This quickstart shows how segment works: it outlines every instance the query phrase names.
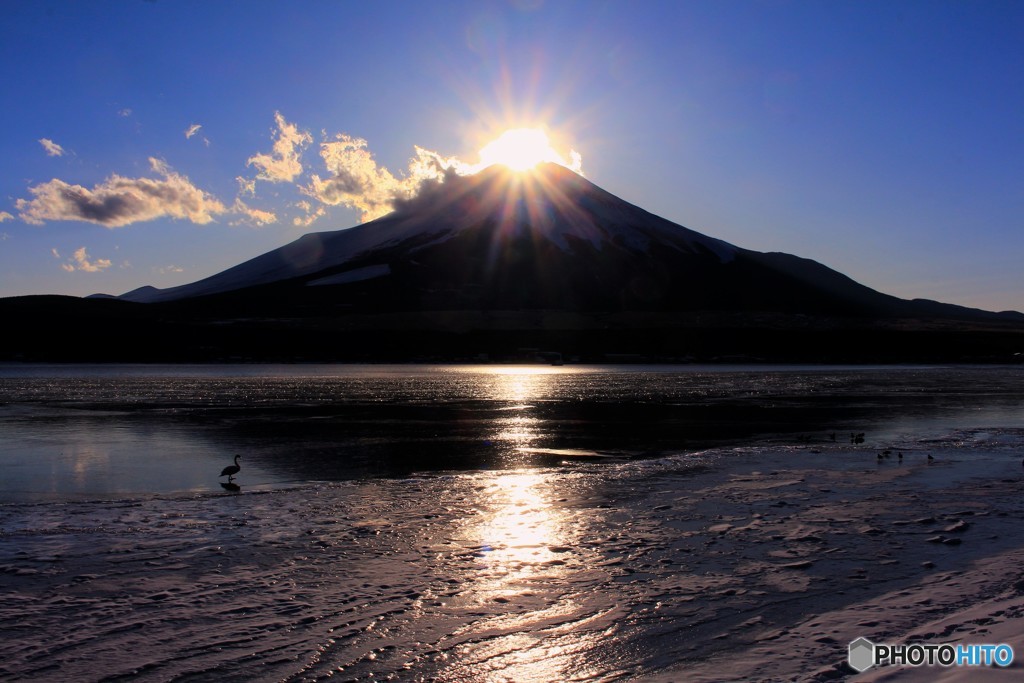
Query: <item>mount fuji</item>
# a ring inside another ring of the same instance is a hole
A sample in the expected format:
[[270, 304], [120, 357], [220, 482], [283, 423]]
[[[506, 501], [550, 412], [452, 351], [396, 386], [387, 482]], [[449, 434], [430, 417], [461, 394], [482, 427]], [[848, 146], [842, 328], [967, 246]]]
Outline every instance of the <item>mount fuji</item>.
[[[514, 173], [496, 164], [473, 176], [449, 175], [381, 219], [349, 229], [308, 234], [287, 245], [205, 279], [171, 289], [140, 288], [118, 297], [125, 301], [155, 303], [231, 294], [232, 306], [251, 296], [255, 307], [268, 297], [302, 309], [312, 299], [378, 310], [511, 310], [684, 311], [711, 310], [878, 315], [918, 312], [925, 302], [909, 302], [879, 293], [813, 261], [779, 253], [759, 253], [692, 231], [623, 201], [562, 166], [546, 163], [527, 173]], [[981, 311], [938, 305], [948, 315], [984, 316]]]
[[[296, 287], [341, 287], [357, 282], [387, 278], [401, 283], [402, 307], [417, 305], [443, 309], [471, 305], [541, 308], [587, 305], [615, 310], [636, 303], [622, 300], [623, 285], [629, 290], [660, 280], [662, 289], [682, 276], [688, 279], [701, 269], [733, 263], [743, 250], [659, 218], [608, 193], [566, 168], [548, 162], [527, 173], [516, 173], [496, 164], [472, 176], [449, 175], [445, 180], [423, 188], [414, 200], [401, 203], [394, 212], [378, 220], [345, 230], [307, 234], [296, 241], [206, 279], [183, 286], [162, 290], [146, 287], [121, 295], [122, 300], [150, 303], [213, 295], [274, 284]], [[687, 262], [691, 267], [667, 279], [657, 272], [666, 260]]]
[[[539, 348], [595, 361], [629, 357], [646, 359], [905, 360], [1007, 358], [1024, 349], [1024, 314], [989, 312], [923, 300], [905, 300], [880, 293], [814, 261], [787, 254], [747, 250], [663, 219], [608, 193], [576, 173], [555, 164], [545, 164], [519, 174], [496, 164], [470, 177], [452, 174], [424, 186], [415, 198], [399, 202], [391, 214], [353, 228], [311, 234], [203, 280], [167, 289], [143, 287], [119, 296], [49, 303], [79, 316], [87, 304], [117, 329], [152, 340], [149, 354], [132, 345], [133, 357], [331, 359], [510, 358]], [[39, 307], [22, 303], [21, 314]]]

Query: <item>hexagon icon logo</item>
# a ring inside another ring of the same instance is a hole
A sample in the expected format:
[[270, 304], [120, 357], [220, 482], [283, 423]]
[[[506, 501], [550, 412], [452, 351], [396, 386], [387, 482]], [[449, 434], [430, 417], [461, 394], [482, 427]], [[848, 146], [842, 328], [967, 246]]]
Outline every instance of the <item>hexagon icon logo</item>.
[[874, 644], [863, 636], [849, 643], [848, 658], [848, 662], [851, 667], [859, 673], [864, 671], [872, 667], [874, 663]]

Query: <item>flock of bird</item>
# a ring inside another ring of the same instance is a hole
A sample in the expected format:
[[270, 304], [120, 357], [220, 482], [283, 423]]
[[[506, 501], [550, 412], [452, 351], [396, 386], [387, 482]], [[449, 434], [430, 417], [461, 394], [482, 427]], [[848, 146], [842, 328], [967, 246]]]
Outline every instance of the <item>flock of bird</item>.
[[[892, 453], [891, 449], [886, 449], [881, 452], [877, 454], [877, 459], [879, 463], [886, 459], [890, 458]], [[929, 453], [927, 456], [927, 460], [930, 465], [936, 459]], [[904, 457], [902, 451], [897, 453], [898, 462], [902, 462]]]
[[[856, 433], [850, 431], [850, 443], [860, 444], [864, 442], [864, 432]], [[880, 453], [878, 459], [880, 463], [892, 457], [893, 454], [892, 449], [887, 449]], [[903, 452], [899, 451], [896, 455], [896, 460], [903, 463]], [[935, 462], [935, 458], [929, 452], [928, 457], [928, 464], [930, 465]], [[832, 432], [828, 434], [829, 440], [836, 441], [836, 432]]]

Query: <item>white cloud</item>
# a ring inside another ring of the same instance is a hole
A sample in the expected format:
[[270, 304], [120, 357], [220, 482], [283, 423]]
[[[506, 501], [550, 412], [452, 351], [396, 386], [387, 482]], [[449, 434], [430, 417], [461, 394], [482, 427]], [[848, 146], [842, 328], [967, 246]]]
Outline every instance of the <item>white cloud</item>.
[[362, 211], [362, 221], [369, 221], [393, 211], [394, 203], [414, 196], [423, 181], [438, 179], [449, 169], [461, 170], [469, 167], [457, 159], [444, 157], [434, 152], [415, 146], [416, 156], [410, 160], [406, 174], [398, 178], [385, 167], [378, 166], [371, 153], [366, 149], [368, 141], [340, 133], [335, 140], [322, 143], [320, 153], [326, 167], [332, 175], [324, 180], [317, 174], [312, 175], [310, 184], [300, 190], [327, 205], [342, 205]]
[[[190, 139], [196, 135], [203, 126], [200, 124], [191, 124], [184, 132], [185, 138]], [[204, 145], [208, 148], [210, 147], [210, 140], [206, 137], [202, 135], [201, 139]]]
[[[102, 271], [110, 267], [112, 262], [107, 259], [97, 259], [91, 262], [84, 246], [75, 251], [72, 258], [65, 263], [61, 264], [61, 268], [68, 272], [73, 272], [77, 271], [94, 273]], [[52, 253], [57, 257], [57, 252], [55, 248]]]
[[38, 140], [38, 141], [46, 151], [47, 155], [59, 157], [64, 155], [65, 151], [63, 147], [52, 140], [45, 138]]
[[132, 116], [132, 109], [128, 108], [123, 108], [118, 111], [118, 116], [125, 118]]
[[13, 220], [14, 216], [8, 212], [4, 211], [0, 211], [0, 224], [8, 220]]
[[231, 210], [235, 213], [240, 214], [244, 217], [241, 221], [234, 222], [232, 225], [237, 225], [244, 221], [259, 226], [267, 225], [278, 221], [278, 216], [272, 212], [254, 208], [247, 205], [239, 198], [236, 198]]
[[305, 216], [297, 216], [293, 218], [293, 225], [297, 227], [307, 227], [325, 215], [326, 211], [324, 207], [320, 206], [314, 210], [309, 202], [301, 201], [296, 204], [304, 211]]
[[341, 134], [337, 140], [321, 143], [320, 154], [330, 175], [326, 180], [315, 174], [311, 178], [311, 183], [304, 191], [325, 205], [343, 205], [363, 211], [363, 221], [371, 220], [389, 211], [394, 196], [400, 189], [398, 180], [385, 168], [379, 167], [366, 148], [367, 141]]
[[173, 274], [180, 273], [184, 272], [184, 268], [174, 265], [169, 265], [164, 267], [154, 268], [154, 272], [161, 275], [166, 274]]
[[[310, 183], [299, 190], [306, 195], [326, 205], [341, 205], [362, 211], [361, 220], [365, 222], [387, 214], [398, 204], [417, 195], [425, 182], [441, 181], [447, 174], [468, 175], [482, 170], [489, 162], [471, 164], [454, 157], [447, 157], [415, 145], [415, 156], [410, 159], [404, 172], [396, 175], [375, 161], [366, 140], [340, 133], [334, 139], [320, 144], [320, 155], [330, 176], [323, 178], [317, 174], [311, 175]], [[582, 175], [582, 156], [574, 150], [570, 150], [568, 162], [548, 145], [546, 134], [543, 139], [546, 148], [544, 160], [558, 163]], [[324, 213], [306, 211], [306, 216], [293, 219], [294, 225], [308, 225]]]
[[255, 196], [256, 187], [255, 189], [256, 182], [255, 179], [249, 179], [239, 176], [235, 178], [239, 185], [239, 194], [242, 195]]
[[575, 150], [570, 150], [570, 163], [565, 165], [570, 169], [582, 176], [584, 175], [582, 168], [582, 155]]
[[[476, 173], [485, 165], [483, 159], [475, 165], [416, 146], [406, 166], [393, 171], [377, 163], [365, 139], [345, 134], [325, 135], [317, 150], [323, 166], [319, 173], [304, 175], [308, 166], [303, 157], [313, 142], [313, 136], [275, 111], [271, 150], [248, 157], [247, 165], [256, 168], [255, 177], [237, 176], [238, 192], [233, 204], [226, 204], [191, 183], [189, 178], [172, 170], [164, 161], [149, 158], [154, 177], [129, 178], [114, 174], [91, 189], [56, 179], [29, 188], [31, 197], [15, 201], [19, 219], [38, 225], [57, 220], [89, 222], [113, 228], [161, 218], [181, 219], [204, 225], [228, 213], [232, 225], [245, 224], [263, 226], [276, 223], [307, 227], [327, 215], [329, 206], [343, 206], [360, 211], [363, 222], [383, 216], [421, 192], [425, 183], [434, 184], [450, 176]], [[302, 213], [288, 215], [247, 204], [248, 198], [256, 198], [257, 180], [275, 183], [292, 183], [306, 200], [291, 205]], [[570, 150], [568, 164], [559, 155], [556, 161], [582, 174], [580, 154]], [[187, 140], [197, 137], [209, 146], [209, 142], [202, 134], [202, 124], [193, 123], [182, 132]], [[50, 155], [65, 154], [65, 149], [45, 137], [39, 141]], [[0, 211], [0, 222], [15, 218], [9, 213]], [[123, 108], [117, 114], [127, 117], [133, 112]]]
[[155, 158], [149, 158], [152, 169], [160, 178], [126, 178], [115, 174], [90, 190], [79, 185], [71, 185], [57, 178], [28, 189], [34, 196], [32, 200], [20, 199], [16, 202], [20, 217], [28, 223], [40, 225], [49, 220], [85, 221], [113, 228], [165, 217], [188, 220], [197, 224], [208, 224], [217, 215], [227, 212], [227, 208], [213, 196], [194, 186], [188, 178], [175, 172], [164, 162]]
[[280, 113], [276, 111], [275, 120], [277, 127], [277, 135], [270, 154], [256, 154], [248, 159], [247, 164], [256, 167], [258, 171], [256, 178], [272, 182], [292, 182], [301, 174], [303, 170], [300, 158], [303, 148], [312, 143], [312, 136], [307, 132], [299, 130], [296, 125], [288, 123]]
[[[479, 171], [491, 162], [482, 161], [473, 164], [416, 146], [415, 151], [406, 168], [395, 173], [376, 162], [365, 139], [342, 133], [327, 140], [327, 133], [323, 132], [325, 140], [319, 144], [319, 151], [326, 173], [312, 173], [306, 183], [297, 186], [300, 193], [321, 204], [315, 208], [307, 202], [297, 204], [304, 214], [290, 218], [294, 226], [308, 226], [326, 214], [325, 207], [340, 205], [360, 211], [363, 223], [393, 211], [400, 203], [416, 196], [425, 182], [440, 182], [449, 174], [468, 175]], [[263, 180], [278, 183], [298, 183], [305, 170], [302, 157], [313, 139], [310, 133], [287, 121], [280, 112], [275, 112], [275, 134], [271, 152], [257, 154], [247, 159], [247, 164], [257, 168], [256, 178], [237, 177], [239, 196], [256, 197], [256, 180]], [[544, 133], [544, 160], [559, 163], [582, 175], [582, 157], [574, 150], [570, 150], [568, 162], [550, 146]]]

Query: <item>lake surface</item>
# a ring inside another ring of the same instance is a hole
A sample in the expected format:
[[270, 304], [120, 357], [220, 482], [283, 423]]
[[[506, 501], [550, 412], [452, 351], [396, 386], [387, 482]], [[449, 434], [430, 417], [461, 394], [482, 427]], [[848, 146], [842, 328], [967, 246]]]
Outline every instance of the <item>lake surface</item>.
[[[105, 365], [11, 365], [0, 367], [0, 501], [54, 500], [221, 491], [219, 472], [240, 453], [243, 470], [234, 483], [253, 490], [371, 477], [402, 477], [421, 472], [531, 468], [538, 466], [590, 467], [698, 452], [713, 447], [828, 443], [867, 448], [940, 436], [951, 428], [1024, 427], [1024, 367], [857, 367], [605, 366], [245, 365], [195, 366]], [[850, 434], [866, 433], [864, 444], [850, 444]]]
[[[428, 680], [455, 683], [663, 680], [831, 680], [846, 657], [846, 643], [860, 636], [884, 643], [958, 608], [970, 583], [958, 574], [989, 555], [1013, 569], [1023, 547], [1024, 368], [1015, 367], [102, 366], [8, 366], [0, 368], [0, 678], [6, 681], [219, 681]], [[860, 617], [865, 600], [884, 605], [910, 594], [926, 596], [882, 619]], [[1021, 577], [1000, 568], [1001, 584], [969, 599], [998, 601]], [[241, 453], [242, 470], [227, 489], [219, 472]], [[1010, 618], [1000, 605], [978, 623], [997, 624]]]

